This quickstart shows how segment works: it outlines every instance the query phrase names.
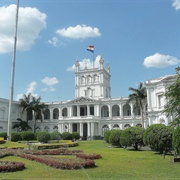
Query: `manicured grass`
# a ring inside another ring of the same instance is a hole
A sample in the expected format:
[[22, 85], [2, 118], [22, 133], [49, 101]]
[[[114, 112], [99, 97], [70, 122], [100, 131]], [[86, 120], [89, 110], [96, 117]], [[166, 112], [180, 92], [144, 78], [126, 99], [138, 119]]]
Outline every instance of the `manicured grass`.
[[180, 178], [180, 163], [173, 163], [171, 160], [172, 156], [168, 155], [165, 159], [162, 156], [151, 151], [136, 151], [119, 148], [108, 148], [108, 144], [102, 141], [79, 141], [80, 146], [71, 148], [69, 149], [77, 149], [82, 150], [86, 153], [94, 153], [102, 155], [102, 159], [95, 160], [97, 167], [95, 168], [76, 170], [67, 170], [55, 169], [47, 166], [43, 164], [38, 163], [16, 157], [7, 157], [0, 159], [1, 160], [17, 161], [24, 162], [26, 166], [25, 170], [17, 172], [5, 173], [0, 173], [0, 178], [7, 179], [69, 179], [99, 179], [97, 180], [106, 179], [165, 179]]

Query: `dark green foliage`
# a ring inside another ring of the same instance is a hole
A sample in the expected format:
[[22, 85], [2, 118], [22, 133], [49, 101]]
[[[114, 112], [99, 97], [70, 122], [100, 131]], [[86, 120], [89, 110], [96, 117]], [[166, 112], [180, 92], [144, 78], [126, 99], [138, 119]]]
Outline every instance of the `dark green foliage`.
[[40, 142], [47, 143], [50, 139], [50, 134], [47, 132], [40, 132], [37, 134], [37, 138], [38, 142]]
[[109, 140], [110, 144], [112, 144], [114, 146], [121, 146], [120, 141], [121, 135], [123, 131], [124, 130], [111, 130], [110, 137], [109, 135]]
[[72, 135], [72, 140], [75, 140], [73, 139], [78, 140], [80, 138], [80, 134], [77, 132], [73, 132]]
[[35, 138], [36, 141], [37, 139], [37, 137], [39, 133], [42, 133], [39, 131], [35, 133], [34, 132]]
[[72, 140], [72, 134], [68, 132], [63, 132], [62, 135], [63, 140]]
[[104, 140], [108, 143], [109, 143], [109, 139], [111, 132], [111, 130], [106, 130], [104, 133]]
[[146, 129], [143, 140], [145, 144], [151, 147], [151, 149], [157, 151], [161, 153], [164, 151], [168, 151], [172, 149], [172, 128], [170, 126], [166, 126], [162, 124], [154, 124], [150, 126]]
[[35, 134], [33, 132], [29, 131], [25, 131], [20, 133], [22, 140], [26, 140], [24, 141], [28, 140], [26, 141], [31, 140], [35, 140]]
[[50, 136], [51, 140], [61, 140], [61, 133], [57, 131], [53, 131], [55, 132], [50, 133]]
[[143, 135], [145, 131], [144, 128], [140, 127], [130, 127], [126, 129], [122, 132], [120, 140], [121, 145], [126, 147], [128, 146], [132, 146], [137, 150], [139, 146], [142, 146], [143, 144]]
[[13, 132], [11, 135], [11, 141], [15, 142], [20, 141], [22, 140], [21, 135], [21, 134], [17, 132]]
[[26, 131], [31, 128], [28, 124], [28, 122], [24, 121], [19, 118], [17, 118], [18, 123], [13, 126], [13, 129], [18, 128], [22, 130], [20, 131]]
[[180, 153], [180, 126], [178, 126], [175, 130], [174, 128], [173, 139], [172, 145], [176, 153]]
[[7, 138], [7, 132], [1, 132], [0, 135], [0, 137], [3, 137], [5, 141]]

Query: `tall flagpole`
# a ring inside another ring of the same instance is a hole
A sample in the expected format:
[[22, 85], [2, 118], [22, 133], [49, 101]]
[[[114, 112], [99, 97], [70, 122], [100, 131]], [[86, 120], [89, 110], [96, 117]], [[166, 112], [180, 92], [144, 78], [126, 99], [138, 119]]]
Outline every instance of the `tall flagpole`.
[[11, 121], [12, 117], [12, 106], [13, 102], [14, 86], [14, 82], [15, 66], [16, 51], [17, 39], [17, 33], [18, 21], [19, 5], [19, 0], [17, 0], [16, 7], [16, 14], [15, 25], [14, 40], [14, 46], [13, 51], [12, 62], [11, 77], [10, 93], [9, 107], [8, 120], [8, 126], [7, 137], [8, 135], [7, 140], [10, 141], [11, 141], [11, 137], [12, 123]]

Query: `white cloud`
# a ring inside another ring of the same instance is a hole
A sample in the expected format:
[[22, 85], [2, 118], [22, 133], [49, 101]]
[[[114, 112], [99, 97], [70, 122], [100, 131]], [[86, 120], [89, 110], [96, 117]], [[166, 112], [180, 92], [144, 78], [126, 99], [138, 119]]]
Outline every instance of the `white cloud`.
[[41, 89], [41, 91], [45, 91], [43, 92], [48, 91], [49, 91], [53, 92], [57, 90], [53, 87], [52, 86], [45, 88]]
[[[32, 81], [28, 86], [25, 94], [27, 95], [27, 94], [31, 93], [32, 95], [33, 96], [37, 98], [38, 96], [39, 98], [38, 94], [35, 94], [35, 91], [37, 87], [37, 83], [34, 81]], [[21, 98], [23, 98], [23, 94], [18, 94], [16, 98], [18, 100]]]
[[[29, 50], [39, 36], [39, 34], [45, 27], [46, 29], [46, 14], [40, 12], [38, 9], [34, 8], [26, 7], [24, 8], [20, 7], [19, 10], [18, 30], [17, 45], [17, 50]], [[13, 48], [14, 38], [15, 15], [16, 13], [16, 5], [12, 4], [12, 5], [0, 7], [0, 22], [1, 26], [0, 31], [0, 54], [5, 53], [11, 52]]]
[[157, 53], [154, 54], [154, 55], [146, 57], [144, 60], [144, 63], [143, 63], [145, 67], [150, 68], [148, 67], [163, 68], [170, 66], [178, 64], [180, 61], [179, 59], [178, 61], [178, 59], [174, 57], [169, 55], [165, 55]]
[[[84, 59], [81, 61], [79, 61], [80, 67], [81, 70], [87, 68], [88, 69], [93, 68], [93, 66], [96, 68], [100, 67], [99, 66], [99, 61], [101, 57], [102, 56], [98, 55], [95, 60], [94, 62], [89, 59]], [[67, 68], [67, 71], [75, 71], [75, 64], [73, 65], [72, 66]]]
[[51, 86], [57, 84], [59, 82], [57, 78], [55, 77], [49, 78], [51, 77], [45, 77], [45, 78], [41, 80], [41, 82], [48, 86]]
[[177, 10], [179, 10], [180, 8], [180, 0], [173, 0], [173, 2], [172, 6]]
[[48, 40], [49, 44], [51, 44], [56, 47], [58, 46], [58, 42], [59, 42], [58, 38], [54, 36], [51, 40]]
[[56, 34], [61, 35], [59, 36], [75, 39], [81, 39], [92, 38], [101, 36], [101, 34], [98, 28], [84, 25], [76, 25], [75, 27], [69, 26], [71, 27], [60, 29], [59, 28], [56, 32]]

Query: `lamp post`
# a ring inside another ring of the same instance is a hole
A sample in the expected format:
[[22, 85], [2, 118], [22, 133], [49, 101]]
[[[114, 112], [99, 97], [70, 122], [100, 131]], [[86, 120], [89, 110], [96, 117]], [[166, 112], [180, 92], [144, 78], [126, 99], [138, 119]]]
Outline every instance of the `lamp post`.
[[12, 115], [12, 106], [13, 102], [14, 86], [14, 82], [15, 66], [15, 62], [16, 52], [17, 38], [17, 34], [18, 20], [19, 4], [19, 0], [17, 0], [16, 5], [16, 14], [15, 25], [14, 40], [14, 46], [13, 51], [11, 72], [11, 77], [10, 92], [9, 108], [8, 117], [8, 126], [7, 137], [8, 135], [7, 140], [10, 141], [11, 141], [11, 137], [12, 121], [11, 123]]

